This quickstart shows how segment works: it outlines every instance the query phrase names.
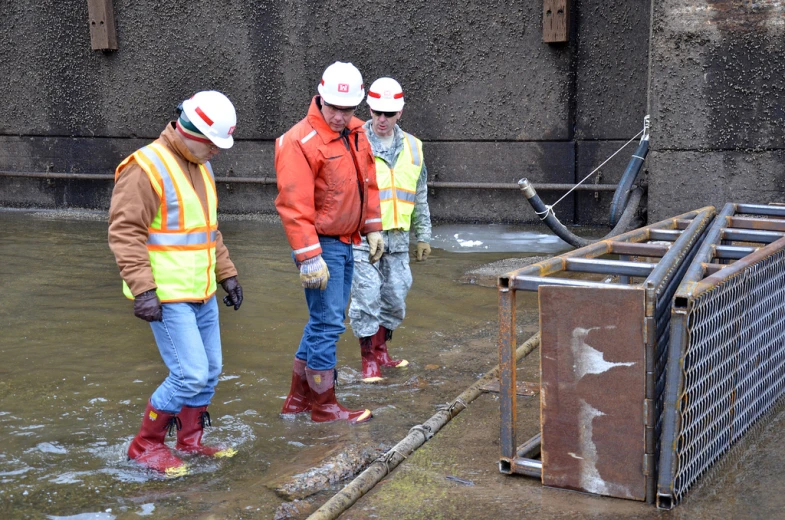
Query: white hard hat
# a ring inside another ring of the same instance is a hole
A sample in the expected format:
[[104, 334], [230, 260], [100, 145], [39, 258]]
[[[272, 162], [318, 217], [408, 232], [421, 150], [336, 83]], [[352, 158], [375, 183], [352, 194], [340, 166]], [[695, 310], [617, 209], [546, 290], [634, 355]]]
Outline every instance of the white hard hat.
[[352, 63], [336, 62], [325, 69], [320, 83], [318, 86], [318, 91], [322, 99], [329, 104], [344, 107], [353, 107], [359, 105], [362, 101], [365, 95], [362, 76], [359, 70]]
[[371, 109], [380, 112], [397, 112], [403, 109], [404, 103], [404, 97], [401, 85], [394, 79], [387, 77], [382, 77], [373, 82], [368, 91], [367, 102]]
[[196, 127], [202, 133], [213, 143], [220, 148], [227, 149], [233, 146], [233, 133], [237, 123], [235, 108], [229, 99], [223, 94], [217, 91], [202, 91], [197, 93], [191, 98], [182, 103], [183, 110], [188, 118]]

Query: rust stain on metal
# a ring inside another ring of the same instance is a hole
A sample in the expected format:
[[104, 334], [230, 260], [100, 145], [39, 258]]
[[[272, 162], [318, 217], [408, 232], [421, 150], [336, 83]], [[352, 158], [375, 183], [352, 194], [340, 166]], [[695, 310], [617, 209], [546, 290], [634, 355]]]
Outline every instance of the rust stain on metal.
[[541, 397], [543, 484], [604, 495], [639, 500], [646, 500], [646, 478], [640, 463], [636, 464], [629, 461], [642, 461], [645, 454], [645, 428], [643, 410], [646, 371], [645, 367], [644, 328], [645, 297], [643, 289], [635, 291], [612, 288], [600, 291], [578, 287], [541, 286], [539, 291], [542, 338], [541, 347], [542, 386]]

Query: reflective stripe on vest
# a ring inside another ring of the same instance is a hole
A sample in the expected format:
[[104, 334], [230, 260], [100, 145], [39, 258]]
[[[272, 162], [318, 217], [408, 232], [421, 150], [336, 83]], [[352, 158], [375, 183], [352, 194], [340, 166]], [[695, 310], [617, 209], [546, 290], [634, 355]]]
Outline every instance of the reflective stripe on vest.
[[[203, 245], [207, 243], [207, 232], [192, 232], [190, 233], [151, 233], [148, 238], [147, 242], [148, 246], [182, 246]], [[217, 231], [210, 231], [210, 241], [215, 242], [217, 235]]]
[[391, 170], [385, 161], [377, 157], [375, 161], [381, 208], [382, 220], [382, 226], [384, 230], [398, 229], [403, 230], [409, 230], [415, 201], [417, 184], [422, 170], [422, 142], [410, 134], [404, 132], [405, 140], [403, 148], [396, 161], [395, 167]]
[[[216, 290], [215, 267], [215, 250], [217, 235], [217, 196], [212, 168], [209, 163], [198, 166], [206, 189], [207, 209], [203, 207], [198, 195], [170, 151], [158, 143], [152, 143], [134, 153], [132, 157], [147, 175], [160, 200], [159, 209], [148, 230], [147, 248], [159, 299], [163, 302], [192, 301], [204, 300], [212, 296]], [[134, 298], [124, 281], [123, 288], [126, 297]], [[116, 178], [120, 175], [129, 158], [118, 167]]]

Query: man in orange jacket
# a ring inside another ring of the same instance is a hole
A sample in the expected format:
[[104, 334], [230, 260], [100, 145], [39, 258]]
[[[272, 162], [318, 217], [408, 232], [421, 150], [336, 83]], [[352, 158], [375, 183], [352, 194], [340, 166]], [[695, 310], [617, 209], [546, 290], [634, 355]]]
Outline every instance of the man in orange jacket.
[[369, 259], [373, 263], [380, 259], [384, 250], [379, 195], [376, 180], [374, 158], [360, 120], [352, 115], [364, 98], [363, 80], [359, 70], [350, 63], [335, 62], [325, 70], [306, 117], [276, 140], [275, 164], [279, 194], [276, 203], [304, 289], [310, 316], [294, 359], [291, 388], [281, 414], [293, 414], [310, 411], [314, 422], [346, 420], [353, 424], [368, 421], [372, 416], [370, 410], [349, 410], [338, 404], [335, 395], [336, 342], [345, 330], [344, 321], [351, 289], [354, 266], [352, 244], [358, 244], [364, 234], [369, 245]]

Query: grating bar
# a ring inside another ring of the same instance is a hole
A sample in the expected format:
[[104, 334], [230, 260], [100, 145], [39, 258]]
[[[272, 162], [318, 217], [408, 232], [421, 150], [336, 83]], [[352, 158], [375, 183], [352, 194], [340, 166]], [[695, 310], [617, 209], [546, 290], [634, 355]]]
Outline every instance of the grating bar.
[[785, 236], [785, 233], [770, 231], [748, 230], [742, 230], [729, 228], [722, 231], [722, 239], [728, 241], [757, 242], [766, 244], [771, 243]]
[[640, 243], [620, 242], [613, 240], [610, 244], [610, 253], [621, 255], [655, 257], [661, 257], [665, 255], [669, 249], [670, 245], [646, 243]]
[[650, 236], [651, 240], [670, 241], [676, 241], [681, 234], [681, 231], [675, 230], [658, 229], [656, 230], [652, 230]]
[[745, 246], [734, 246], [718, 245], [714, 247], [714, 252], [713, 257], [717, 259], [729, 259], [738, 260], [754, 252], [758, 248]]
[[728, 219], [729, 227], [743, 229], [749, 229], [785, 232], [785, 220], [781, 219], [768, 219], [744, 217], [731, 217]]
[[535, 291], [542, 285], [575, 286], [599, 288], [605, 288], [614, 285], [609, 283], [587, 281], [575, 278], [542, 277], [530, 276], [523, 278], [515, 278], [512, 282], [511, 288], [516, 290]]
[[739, 204], [734, 204], [735, 208], [735, 214], [739, 215], [742, 214], [748, 214], [766, 216], [774, 216], [785, 217], [785, 207], [781, 206], [773, 205], [740, 204]]
[[604, 260], [577, 258], [571, 258], [566, 260], [566, 271], [591, 273], [634, 276], [646, 278], [657, 265], [652, 263], [634, 262], [630, 261]]
[[703, 263], [702, 266], [704, 270], [704, 271], [707, 275], [711, 275], [719, 271], [725, 267], [725, 265], [719, 264], [707, 264]]

